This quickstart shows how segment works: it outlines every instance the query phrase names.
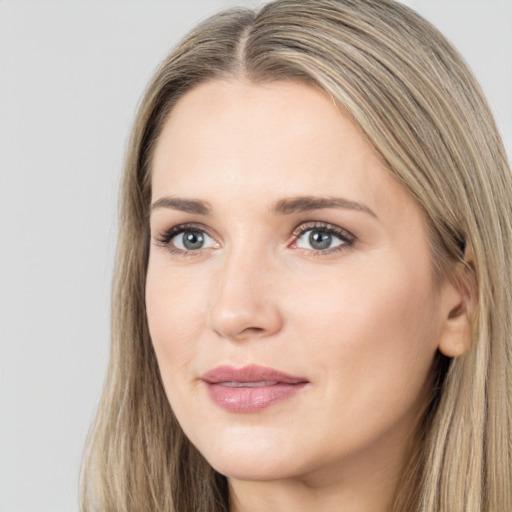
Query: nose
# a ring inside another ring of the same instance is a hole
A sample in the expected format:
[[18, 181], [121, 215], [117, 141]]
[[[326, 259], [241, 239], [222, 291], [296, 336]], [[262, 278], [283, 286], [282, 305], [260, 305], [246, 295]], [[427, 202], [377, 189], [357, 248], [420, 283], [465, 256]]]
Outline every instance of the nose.
[[270, 337], [278, 333], [283, 327], [283, 316], [279, 307], [279, 298], [278, 285], [280, 278], [278, 271], [267, 256], [242, 251], [226, 257], [215, 281], [213, 296], [210, 311], [210, 328], [220, 337], [236, 341], [241, 341], [247, 339]]

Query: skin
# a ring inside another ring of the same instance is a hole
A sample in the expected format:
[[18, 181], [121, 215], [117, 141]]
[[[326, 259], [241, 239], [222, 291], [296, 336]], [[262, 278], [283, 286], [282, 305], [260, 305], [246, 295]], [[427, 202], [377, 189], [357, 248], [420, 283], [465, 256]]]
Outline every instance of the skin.
[[[302, 83], [280, 82], [254, 85], [240, 79], [202, 84], [181, 98], [167, 119], [153, 156], [151, 242], [146, 294], [149, 327], [167, 397], [185, 433], [213, 467], [229, 478], [233, 511], [318, 511], [375, 512], [389, 510], [420, 411], [425, 404], [432, 361], [437, 350], [458, 352], [466, 322], [460, 292], [448, 282], [436, 286], [423, 215], [409, 194], [395, 181], [356, 125], [322, 92]], [[227, 412], [212, 402], [200, 375], [222, 364], [238, 368], [257, 363], [306, 379], [309, 383], [294, 396], [251, 414]], [[274, 212], [278, 202], [304, 196], [345, 198], [360, 208], [331, 206], [303, 211]], [[205, 232], [203, 247], [184, 252], [182, 235], [162, 241], [167, 230], [184, 223], [193, 223]], [[327, 224], [350, 232], [350, 239], [333, 235], [330, 248], [315, 251], [309, 240], [313, 220], [325, 234]], [[207, 202], [209, 213], [191, 213], [162, 202], [162, 198], [171, 197]]]

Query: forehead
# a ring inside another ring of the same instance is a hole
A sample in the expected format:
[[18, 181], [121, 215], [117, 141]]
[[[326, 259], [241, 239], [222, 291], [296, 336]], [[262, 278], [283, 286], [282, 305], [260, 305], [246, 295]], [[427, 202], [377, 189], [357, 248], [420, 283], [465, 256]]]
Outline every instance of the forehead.
[[322, 195], [343, 194], [355, 201], [365, 201], [375, 208], [396, 206], [407, 194], [391, 177], [380, 156], [368, 142], [360, 129], [345, 112], [341, 110], [327, 94], [307, 84], [287, 81], [253, 84], [235, 80], [219, 81], [199, 85], [187, 93], [178, 101], [165, 123], [154, 153], [152, 171], [153, 200], [165, 194], [202, 196], [245, 195], [248, 200], [271, 200], [283, 195]]

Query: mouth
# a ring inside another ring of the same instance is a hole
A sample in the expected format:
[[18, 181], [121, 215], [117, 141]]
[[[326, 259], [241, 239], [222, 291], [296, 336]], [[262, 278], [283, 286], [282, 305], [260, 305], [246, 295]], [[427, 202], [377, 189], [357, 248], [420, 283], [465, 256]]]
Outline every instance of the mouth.
[[295, 376], [270, 368], [254, 365], [250, 365], [240, 368], [236, 368], [228, 366], [219, 366], [205, 373], [201, 378], [207, 388], [210, 398], [214, 404], [229, 412], [242, 413], [249, 413], [258, 412], [276, 403], [290, 398], [306, 387], [309, 381], [303, 377]]

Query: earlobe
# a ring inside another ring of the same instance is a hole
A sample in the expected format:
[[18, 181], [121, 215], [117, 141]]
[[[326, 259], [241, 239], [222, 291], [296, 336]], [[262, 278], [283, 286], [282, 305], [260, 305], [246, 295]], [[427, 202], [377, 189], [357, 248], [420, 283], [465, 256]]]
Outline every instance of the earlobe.
[[468, 351], [471, 346], [471, 318], [473, 313], [476, 294], [476, 287], [471, 266], [467, 266], [460, 262], [454, 274], [443, 286], [441, 299], [443, 320], [442, 327], [438, 342], [438, 347], [441, 353], [448, 357], [459, 357]]

